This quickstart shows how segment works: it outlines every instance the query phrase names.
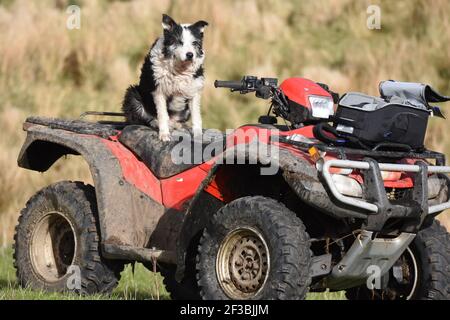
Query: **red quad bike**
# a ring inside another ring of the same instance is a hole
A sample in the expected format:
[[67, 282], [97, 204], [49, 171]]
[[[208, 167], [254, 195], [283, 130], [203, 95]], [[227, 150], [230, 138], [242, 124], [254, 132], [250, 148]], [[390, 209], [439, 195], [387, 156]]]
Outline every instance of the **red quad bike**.
[[[356, 130], [361, 119], [350, 126], [346, 100], [356, 98], [369, 100], [359, 106], [369, 106], [387, 99], [348, 94], [341, 98], [336, 110], [337, 96], [324, 85], [300, 78], [287, 79], [278, 87], [276, 78], [244, 77], [242, 81], [216, 81], [215, 85], [244, 93], [255, 92], [257, 97], [271, 100], [271, 110], [254, 125], [246, 125], [227, 135], [216, 133], [190, 143], [203, 151], [213, 145], [215, 151], [198, 161], [174, 162], [174, 149], [179, 148], [180, 140], [160, 142], [156, 129], [114, 121], [69, 120], [29, 117], [24, 124], [27, 137], [18, 159], [19, 167], [42, 172], [47, 170], [64, 155], [81, 155], [88, 164], [92, 175], [93, 185], [77, 181], [61, 181], [38, 191], [27, 203], [20, 216], [15, 235], [14, 257], [18, 280], [22, 286], [51, 291], [73, 291], [84, 294], [110, 293], [117, 284], [125, 264], [139, 261], [149, 268], [161, 272], [167, 289], [175, 299], [304, 299], [307, 292], [336, 291], [345, 290], [348, 299], [450, 299], [450, 236], [434, 217], [450, 206], [448, 168], [443, 154], [389, 140], [398, 131], [392, 130], [384, 134], [385, 142], [370, 145], [370, 137], [358, 138]], [[271, 175], [262, 173], [272, 165], [251, 145], [256, 143], [275, 151], [276, 169]], [[372, 108], [371, 116], [403, 106], [400, 102], [387, 108]], [[243, 146], [244, 161], [221, 161], [232, 158]], [[421, 111], [417, 108], [406, 114], [413, 123]], [[78, 274], [81, 281], [78, 287], [71, 281]], [[283, 125], [277, 124], [277, 117], [285, 120]], [[180, 136], [190, 133], [180, 129]], [[370, 129], [359, 131], [368, 135]]]

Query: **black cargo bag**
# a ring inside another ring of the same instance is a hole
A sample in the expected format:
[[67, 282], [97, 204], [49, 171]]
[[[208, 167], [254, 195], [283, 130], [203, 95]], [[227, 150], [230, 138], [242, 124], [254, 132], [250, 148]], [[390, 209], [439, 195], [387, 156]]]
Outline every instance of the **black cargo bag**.
[[442, 116], [438, 108], [430, 106], [428, 102], [440, 102], [449, 101], [450, 97], [443, 96], [439, 94], [429, 86], [421, 84], [390, 81], [385, 81], [380, 84], [380, 98], [353, 92], [345, 94], [339, 101], [334, 121], [334, 127], [341, 137], [349, 137], [359, 140], [361, 144], [373, 147], [380, 144], [395, 146], [407, 147], [416, 150], [423, 149], [429, 114]]

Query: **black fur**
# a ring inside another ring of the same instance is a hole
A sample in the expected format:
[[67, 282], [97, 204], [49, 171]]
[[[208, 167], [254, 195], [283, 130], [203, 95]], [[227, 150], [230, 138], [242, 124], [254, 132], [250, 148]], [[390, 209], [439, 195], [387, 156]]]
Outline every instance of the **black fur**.
[[203, 21], [199, 21], [194, 24], [190, 25], [188, 28], [191, 32], [196, 40], [193, 44], [196, 49], [196, 52], [198, 56], [202, 56], [203, 54], [203, 50], [202, 46], [203, 42], [203, 31], [202, 33], [203, 28], [207, 26], [208, 24], [207, 22]]
[[164, 30], [164, 34], [163, 51], [164, 57], [168, 59], [172, 57], [169, 47], [173, 45], [183, 45], [182, 33], [183, 31], [182, 27], [179, 25], [174, 25], [171, 30]]
[[203, 77], [204, 75], [204, 70], [203, 66], [200, 66], [197, 70], [193, 76], [195, 78]]
[[[150, 60], [150, 51], [146, 56], [141, 70], [141, 74], [139, 84], [130, 86], [126, 91], [122, 105], [122, 109], [126, 117], [127, 122], [134, 124], [150, 125], [152, 121], [157, 114], [155, 104], [151, 94], [156, 88], [156, 83], [154, 79], [154, 74], [151, 61]], [[142, 113], [142, 108], [149, 115], [153, 117], [145, 117]], [[150, 50], [151, 51], [157, 41], [155, 41]]]

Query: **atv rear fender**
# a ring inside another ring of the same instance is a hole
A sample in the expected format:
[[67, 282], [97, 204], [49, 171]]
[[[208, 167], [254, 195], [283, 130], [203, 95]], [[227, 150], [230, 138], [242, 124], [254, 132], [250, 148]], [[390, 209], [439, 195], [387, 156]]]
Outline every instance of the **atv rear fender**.
[[[119, 256], [127, 256], [126, 248], [144, 248], [148, 246], [152, 234], [165, 211], [163, 206], [155, 202], [124, 179], [119, 162], [107, 147], [100, 137], [94, 135], [80, 134], [39, 125], [31, 125], [26, 122], [27, 137], [18, 158], [18, 165], [23, 168], [43, 172], [47, 170], [60, 158], [65, 155], [81, 155], [88, 163], [95, 187], [97, 202], [99, 223], [103, 247], [112, 249]], [[115, 253], [110, 253], [112, 259]]]

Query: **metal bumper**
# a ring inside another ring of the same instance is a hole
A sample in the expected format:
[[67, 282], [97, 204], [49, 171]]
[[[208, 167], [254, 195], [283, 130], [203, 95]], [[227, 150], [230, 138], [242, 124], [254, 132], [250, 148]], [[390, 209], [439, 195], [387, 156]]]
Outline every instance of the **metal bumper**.
[[[384, 190], [384, 185], [380, 171], [412, 172], [417, 174], [416, 177], [420, 179], [415, 181], [420, 181], [421, 177], [426, 179], [428, 173], [450, 173], [450, 166], [427, 166], [422, 163], [414, 165], [383, 163], [377, 163], [370, 158], [365, 161], [337, 160], [324, 161], [321, 169], [322, 175], [329, 189], [335, 198], [342, 203], [354, 207], [366, 210], [373, 213], [378, 213], [383, 205], [383, 202], [381, 198], [374, 197], [372, 202], [364, 199], [359, 199], [346, 196], [340, 193], [334, 184], [330, 170], [332, 168], [346, 168], [372, 171], [371, 174], [373, 182], [375, 182], [378, 191]], [[445, 202], [431, 206], [423, 202], [424, 208], [428, 214], [436, 213], [450, 208], [450, 198]], [[427, 183], [416, 183], [416, 200], [420, 203], [424, 200], [428, 201], [428, 196]], [[379, 197], [383, 196], [380, 193]]]

